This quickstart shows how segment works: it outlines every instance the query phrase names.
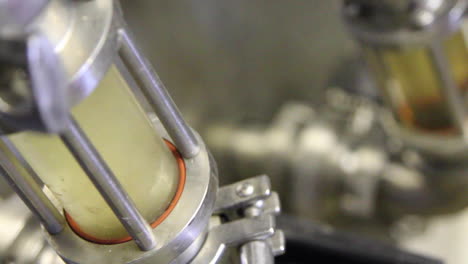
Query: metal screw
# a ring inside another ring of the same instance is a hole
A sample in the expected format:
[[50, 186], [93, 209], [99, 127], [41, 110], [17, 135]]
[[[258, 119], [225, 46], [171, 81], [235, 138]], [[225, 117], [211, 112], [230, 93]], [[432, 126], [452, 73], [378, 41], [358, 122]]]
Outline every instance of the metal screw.
[[236, 192], [238, 196], [242, 197], [246, 197], [252, 195], [254, 192], [254, 187], [252, 184], [248, 183], [242, 183], [236, 187]]

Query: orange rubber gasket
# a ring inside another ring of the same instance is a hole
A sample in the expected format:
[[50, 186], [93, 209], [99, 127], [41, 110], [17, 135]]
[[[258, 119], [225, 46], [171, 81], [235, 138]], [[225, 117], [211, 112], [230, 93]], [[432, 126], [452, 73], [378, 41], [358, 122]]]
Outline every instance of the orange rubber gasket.
[[[170, 214], [177, 204], [183, 192], [186, 180], [186, 168], [185, 163], [181, 155], [177, 149], [172, 143], [167, 140], [164, 140], [169, 149], [171, 150], [177, 162], [179, 170], [179, 183], [175, 193], [174, 197], [167, 208], [150, 226], [154, 229], [166, 219]], [[132, 240], [132, 236], [127, 236], [122, 238], [114, 239], [101, 239], [88, 234], [82, 230], [79, 226], [69, 214], [65, 210], [64, 212], [65, 218], [71, 228], [77, 235], [86, 240], [93, 243], [109, 245], [122, 243], [127, 242]]]
[[[432, 133], [442, 135], [453, 135], [457, 133], [457, 129], [454, 127], [437, 128], [433, 129], [425, 128], [421, 126], [415, 122], [414, 112], [409, 104], [404, 104], [397, 109], [397, 115], [405, 125], [408, 125], [413, 128], [420, 131]], [[429, 104], [434, 102], [438, 102], [439, 98], [435, 96], [430, 97], [422, 99], [424, 100], [419, 99], [417, 103], [424, 104]]]

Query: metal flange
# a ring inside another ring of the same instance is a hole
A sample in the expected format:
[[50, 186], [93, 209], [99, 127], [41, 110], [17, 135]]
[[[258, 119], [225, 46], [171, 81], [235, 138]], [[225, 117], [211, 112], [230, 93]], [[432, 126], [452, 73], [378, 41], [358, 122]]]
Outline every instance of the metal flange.
[[[275, 217], [280, 211], [280, 204], [278, 194], [271, 191], [270, 179], [266, 175], [263, 175], [248, 179], [220, 188], [218, 193], [215, 211], [218, 215], [223, 215], [223, 219], [227, 219], [226, 223], [219, 223], [210, 229], [205, 243], [197, 256], [190, 262], [196, 264], [216, 263], [220, 260], [227, 248], [232, 247], [241, 247], [240, 259], [242, 264], [267, 263], [271, 262], [257, 262], [260, 258], [272, 261], [274, 256], [283, 254], [285, 242], [284, 235], [281, 230], [275, 230]], [[242, 213], [236, 216], [236, 212]]]
[[206, 236], [208, 225], [213, 209], [218, 184], [216, 170], [212, 168], [213, 164], [204, 145], [201, 145], [201, 152], [192, 159], [184, 159], [187, 173], [185, 187], [179, 201], [171, 213], [160, 225], [153, 229], [153, 233], [158, 242], [154, 249], [147, 251], [140, 251], [133, 241], [112, 245], [105, 245], [97, 244], [87, 241], [76, 235], [70, 227], [66, 226], [61, 233], [54, 235], [47, 234], [48, 241], [56, 251], [67, 263], [136, 263], [140, 264], [153, 263], [170, 263], [176, 259], [182, 263], [188, 262], [199, 250]]

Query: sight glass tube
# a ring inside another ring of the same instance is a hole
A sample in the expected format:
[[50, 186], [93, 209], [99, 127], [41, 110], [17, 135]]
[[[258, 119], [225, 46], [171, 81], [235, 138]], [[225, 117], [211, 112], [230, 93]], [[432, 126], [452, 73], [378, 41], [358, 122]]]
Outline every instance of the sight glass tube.
[[[133, 93], [115, 65], [112, 65], [94, 92], [72, 109], [72, 115], [104, 161], [120, 183], [146, 221], [151, 223], [164, 213], [174, 196], [179, 182], [179, 173], [176, 159], [140, 106]], [[124, 227], [87, 176], [83, 169], [58, 135], [54, 135], [32, 132], [20, 132], [10, 136], [11, 140], [29, 164], [59, 201], [65, 211], [76, 224], [82, 232], [99, 241], [118, 241], [129, 235]]]
[[[461, 134], [461, 128], [457, 126], [457, 121], [452, 112], [450, 103], [445, 92], [446, 84], [440, 74], [433, 48], [428, 44], [427, 46], [407, 46], [396, 48], [385, 48], [365, 47], [364, 53], [371, 70], [383, 92], [386, 96], [395, 117], [403, 127], [429, 133], [444, 134]], [[441, 43], [441, 51], [447, 63], [446, 69], [460, 95], [465, 96], [468, 89], [468, 50], [467, 39], [462, 30], [460, 30]], [[466, 99], [463, 99], [464, 107], [467, 107]]]

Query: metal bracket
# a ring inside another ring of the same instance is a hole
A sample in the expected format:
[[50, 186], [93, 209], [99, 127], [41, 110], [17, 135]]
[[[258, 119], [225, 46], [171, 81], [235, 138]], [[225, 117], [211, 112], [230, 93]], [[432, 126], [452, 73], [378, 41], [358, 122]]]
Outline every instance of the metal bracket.
[[285, 236], [283, 231], [281, 230], [276, 230], [273, 236], [269, 237], [266, 241], [269, 245], [272, 250], [273, 255], [275, 256], [279, 256], [285, 253]]
[[263, 240], [274, 235], [275, 221], [273, 215], [264, 215], [257, 218], [247, 218], [223, 224], [212, 229], [209, 233], [204, 246], [199, 253], [191, 263], [196, 264], [216, 263], [223, 254], [227, 247], [243, 245], [242, 244], [252, 240]]
[[[228, 247], [241, 247], [242, 263], [254, 264], [257, 259], [255, 253], [258, 253], [267, 259], [273, 259], [273, 256], [284, 254], [285, 244], [284, 233], [280, 230], [275, 230], [275, 215], [279, 214], [280, 210], [280, 201], [277, 193], [271, 191], [271, 186], [269, 178], [266, 174], [248, 179], [229, 185], [223, 187], [219, 189], [214, 212], [219, 215], [223, 215], [227, 217], [227, 222], [218, 224], [210, 229], [205, 244], [198, 254], [191, 263], [197, 264], [216, 263], [221, 258]], [[257, 249], [256, 243], [260, 243], [265, 250], [261, 252]], [[247, 245], [250, 250], [248, 253], [243, 250]]]
[[271, 195], [271, 185], [269, 177], [265, 175], [261, 175], [256, 177], [248, 179], [229, 185], [222, 187], [219, 189], [215, 205], [214, 213], [218, 214], [228, 210], [242, 208], [252, 204], [256, 201], [264, 199]]

